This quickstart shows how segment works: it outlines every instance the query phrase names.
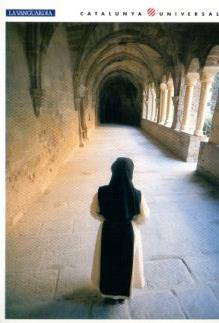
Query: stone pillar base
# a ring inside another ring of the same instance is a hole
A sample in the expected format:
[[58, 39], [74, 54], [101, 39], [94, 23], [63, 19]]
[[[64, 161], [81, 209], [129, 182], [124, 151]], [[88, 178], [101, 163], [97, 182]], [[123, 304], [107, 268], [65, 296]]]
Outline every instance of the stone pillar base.
[[217, 145], [213, 143], [201, 142], [201, 144], [198, 159], [197, 169], [197, 173], [205, 177], [209, 180], [219, 185], [219, 145]]

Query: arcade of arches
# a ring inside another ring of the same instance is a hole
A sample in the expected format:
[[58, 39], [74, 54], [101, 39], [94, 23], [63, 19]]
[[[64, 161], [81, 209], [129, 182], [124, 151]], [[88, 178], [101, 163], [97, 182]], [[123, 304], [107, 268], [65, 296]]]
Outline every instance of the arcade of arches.
[[[197, 178], [193, 182], [188, 184], [189, 199], [194, 192], [190, 186], [196, 181], [212, 185], [213, 191], [219, 182], [219, 24], [210, 24], [112, 23], [7, 23], [6, 29], [7, 61], [6, 71], [7, 101], [6, 117], [7, 145], [6, 157], [7, 165], [7, 222], [9, 235], [13, 241], [9, 243], [11, 250], [22, 250], [20, 259], [11, 256], [13, 266], [17, 266], [16, 271], [11, 273], [12, 281], [18, 272], [26, 287], [29, 272], [22, 277], [25, 261], [21, 264], [25, 251], [12, 239], [22, 239], [27, 242], [25, 233], [18, 234], [14, 228], [28, 219], [27, 214], [37, 213], [32, 205], [46, 197], [58, 172], [73, 156], [78, 164], [71, 166], [72, 175], [66, 177], [66, 181], [71, 179], [73, 201], [68, 204], [76, 209], [75, 227], [80, 226], [78, 219], [82, 218], [80, 201], [90, 192], [91, 188], [81, 180], [84, 191], [79, 193], [74, 185], [80, 185], [78, 169], [86, 163], [86, 167], [81, 172], [88, 182], [94, 180], [98, 186], [97, 176], [102, 176], [101, 167], [98, 174], [98, 160], [106, 167], [106, 159], [115, 152], [113, 144], [118, 142], [117, 154], [124, 150], [133, 157], [136, 152], [140, 167], [148, 167], [148, 177], [153, 190], [157, 178], [161, 178], [161, 188], [169, 192], [168, 187], [170, 184], [173, 194], [172, 212], [176, 206], [176, 196], [182, 188], [186, 197], [187, 191], [180, 180], [188, 179], [188, 171], [195, 162]], [[169, 224], [172, 229], [170, 235], [177, 230], [177, 223], [188, 233], [190, 225], [185, 225], [188, 214], [192, 215], [188, 222], [192, 225], [198, 221], [206, 221], [208, 216], [197, 215], [198, 206], [194, 199], [194, 208], [189, 214], [190, 207], [181, 200], [186, 220], [174, 214], [176, 220]], [[170, 262], [177, 268], [184, 268], [181, 278], [190, 275], [177, 254]], [[62, 215], [68, 221], [57, 224], [58, 230], [64, 228], [69, 232], [70, 220], [64, 210]], [[64, 271], [55, 265], [50, 269], [48, 284], [58, 272], [64, 275]], [[41, 242], [38, 236], [31, 246], [33, 252], [39, 252], [35, 244]], [[139, 183], [147, 182], [143, 173], [139, 170]], [[70, 231], [73, 245], [77, 239], [77, 232]], [[174, 186], [174, 176], [179, 168], [178, 185]], [[54, 242], [55, 247], [59, 244], [66, 248], [64, 236], [62, 241]], [[182, 251], [185, 245], [174, 242], [173, 245]], [[86, 156], [96, 157], [94, 166]], [[54, 221], [58, 220], [58, 211], [54, 209]], [[48, 257], [40, 255], [50, 262], [55, 252]], [[105, 147], [104, 152], [98, 151], [99, 144]], [[206, 241], [206, 249], [203, 254], [210, 252], [207, 246], [210, 240]], [[94, 176], [90, 174], [89, 166], [94, 168]], [[52, 239], [50, 235], [44, 241], [45, 245]], [[30, 225], [34, 224], [36, 220], [33, 214]], [[201, 222], [197, 223], [197, 235], [201, 226]], [[155, 234], [158, 244], [163, 240]], [[197, 246], [195, 240], [188, 249]], [[166, 203], [165, 199], [160, 196], [160, 203]], [[61, 251], [58, 256], [59, 260], [64, 258]], [[212, 250], [219, 251], [212, 242]], [[60, 200], [53, 190], [54, 199]], [[69, 272], [74, 269], [74, 264], [68, 268]], [[124, 145], [119, 141], [124, 135]], [[49, 208], [50, 202], [44, 204], [45, 208]], [[203, 205], [203, 210], [213, 219]], [[166, 232], [166, 228], [159, 222], [162, 229]], [[49, 290], [40, 285], [45, 293]], [[151, 167], [147, 162], [147, 158], [152, 162]], [[148, 157], [141, 160], [143, 153]], [[46, 230], [46, 223], [40, 230]], [[54, 223], [49, 228], [51, 234]], [[166, 153], [171, 156], [167, 161]], [[39, 217], [45, 222], [44, 215]], [[215, 222], [219, 225], [215, 213]], [[159, 259], [152, 257], [150, 261]], [[26, 262], [31, 266], [30, 259]], [[168, 297], [175, 297], [170, 293]], [[64, 201], [63, 208], [67, 207]], [[167, 163], [171, 160], [171, 166]]]
[[[215, 81], [219, 68], [219, 26], [215, 24], [119, 24], [115, 23], [103, 24], [84, 24], [68, 23], [57, 24], [7, 23], [7, 188], [9, 221], [36, 197], [39, 192], [46, 188], [59, 166], [67, 156], [77, 150], [79, 146], [84, 146], [92, 136], [92, 130], [100, 123], [114, 123], [134, 125], [142, 128], [147, 133], [155, 138], [184, 161], [198, 160], [198, 172], [218, 182], [219, 178], [219, 153], [218, 149], [219, 139], [219, 101], [216, 105], [218, 85]], [[205, 121], [210, 108], [211, 112], [208, 128], [208, 138], [203, 132]], [[210, 100], [214, 95], [214, 104]]]

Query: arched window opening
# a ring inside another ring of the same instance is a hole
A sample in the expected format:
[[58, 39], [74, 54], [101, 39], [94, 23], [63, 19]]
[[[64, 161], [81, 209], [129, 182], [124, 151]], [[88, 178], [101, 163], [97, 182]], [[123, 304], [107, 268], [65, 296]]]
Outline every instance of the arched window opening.
[[208, 139], [210, 135], [210, 130], [211, 130], [213, 114], [215, 109], [219, 88], [219, 73], [218, 71], [214, 77], [214, 78], [210, 91], [206, 108], [206, 112], [204, 124], [203, 129], [203, 133]]

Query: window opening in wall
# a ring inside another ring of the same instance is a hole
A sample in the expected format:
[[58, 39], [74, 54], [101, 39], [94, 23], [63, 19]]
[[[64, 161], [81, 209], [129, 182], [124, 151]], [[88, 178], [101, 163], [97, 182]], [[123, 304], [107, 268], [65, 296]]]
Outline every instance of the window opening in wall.
[[219, 71], [215, 76], [211, 87], [208, 101], [206, 109], [206, 113], [205, 120], [203, 128], [203, 134], [208, 138], [209, 138], [211, 126], [212, 126], [212, 121], [213, 115], [215, 108], [218, 94], [219, 88]]

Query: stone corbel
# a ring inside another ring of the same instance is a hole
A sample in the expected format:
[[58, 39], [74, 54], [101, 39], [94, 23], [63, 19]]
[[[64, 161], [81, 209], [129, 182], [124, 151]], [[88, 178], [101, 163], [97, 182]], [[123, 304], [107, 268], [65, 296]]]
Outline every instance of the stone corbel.
[[25, 41], [27, 59], [29, 68], [30, 80], [31, 85], [30, 86], [30, 94], [34, 110], [34, 114], [39, 117], [43, 99], [43, 91], [41, 85], [41, 74], [42, 58], [43, 54], [45, 54], [54, 31], [56, 26], [55, 24], [28, 23], [26, 26], [26, 43]]
[[43, 92], [41, 88], [30, 88], [30, 93], [32, 100], [35, 116], [36, 114], [37, 118], [40, 114], [40, 108], [42, 104], [43, 94]]

